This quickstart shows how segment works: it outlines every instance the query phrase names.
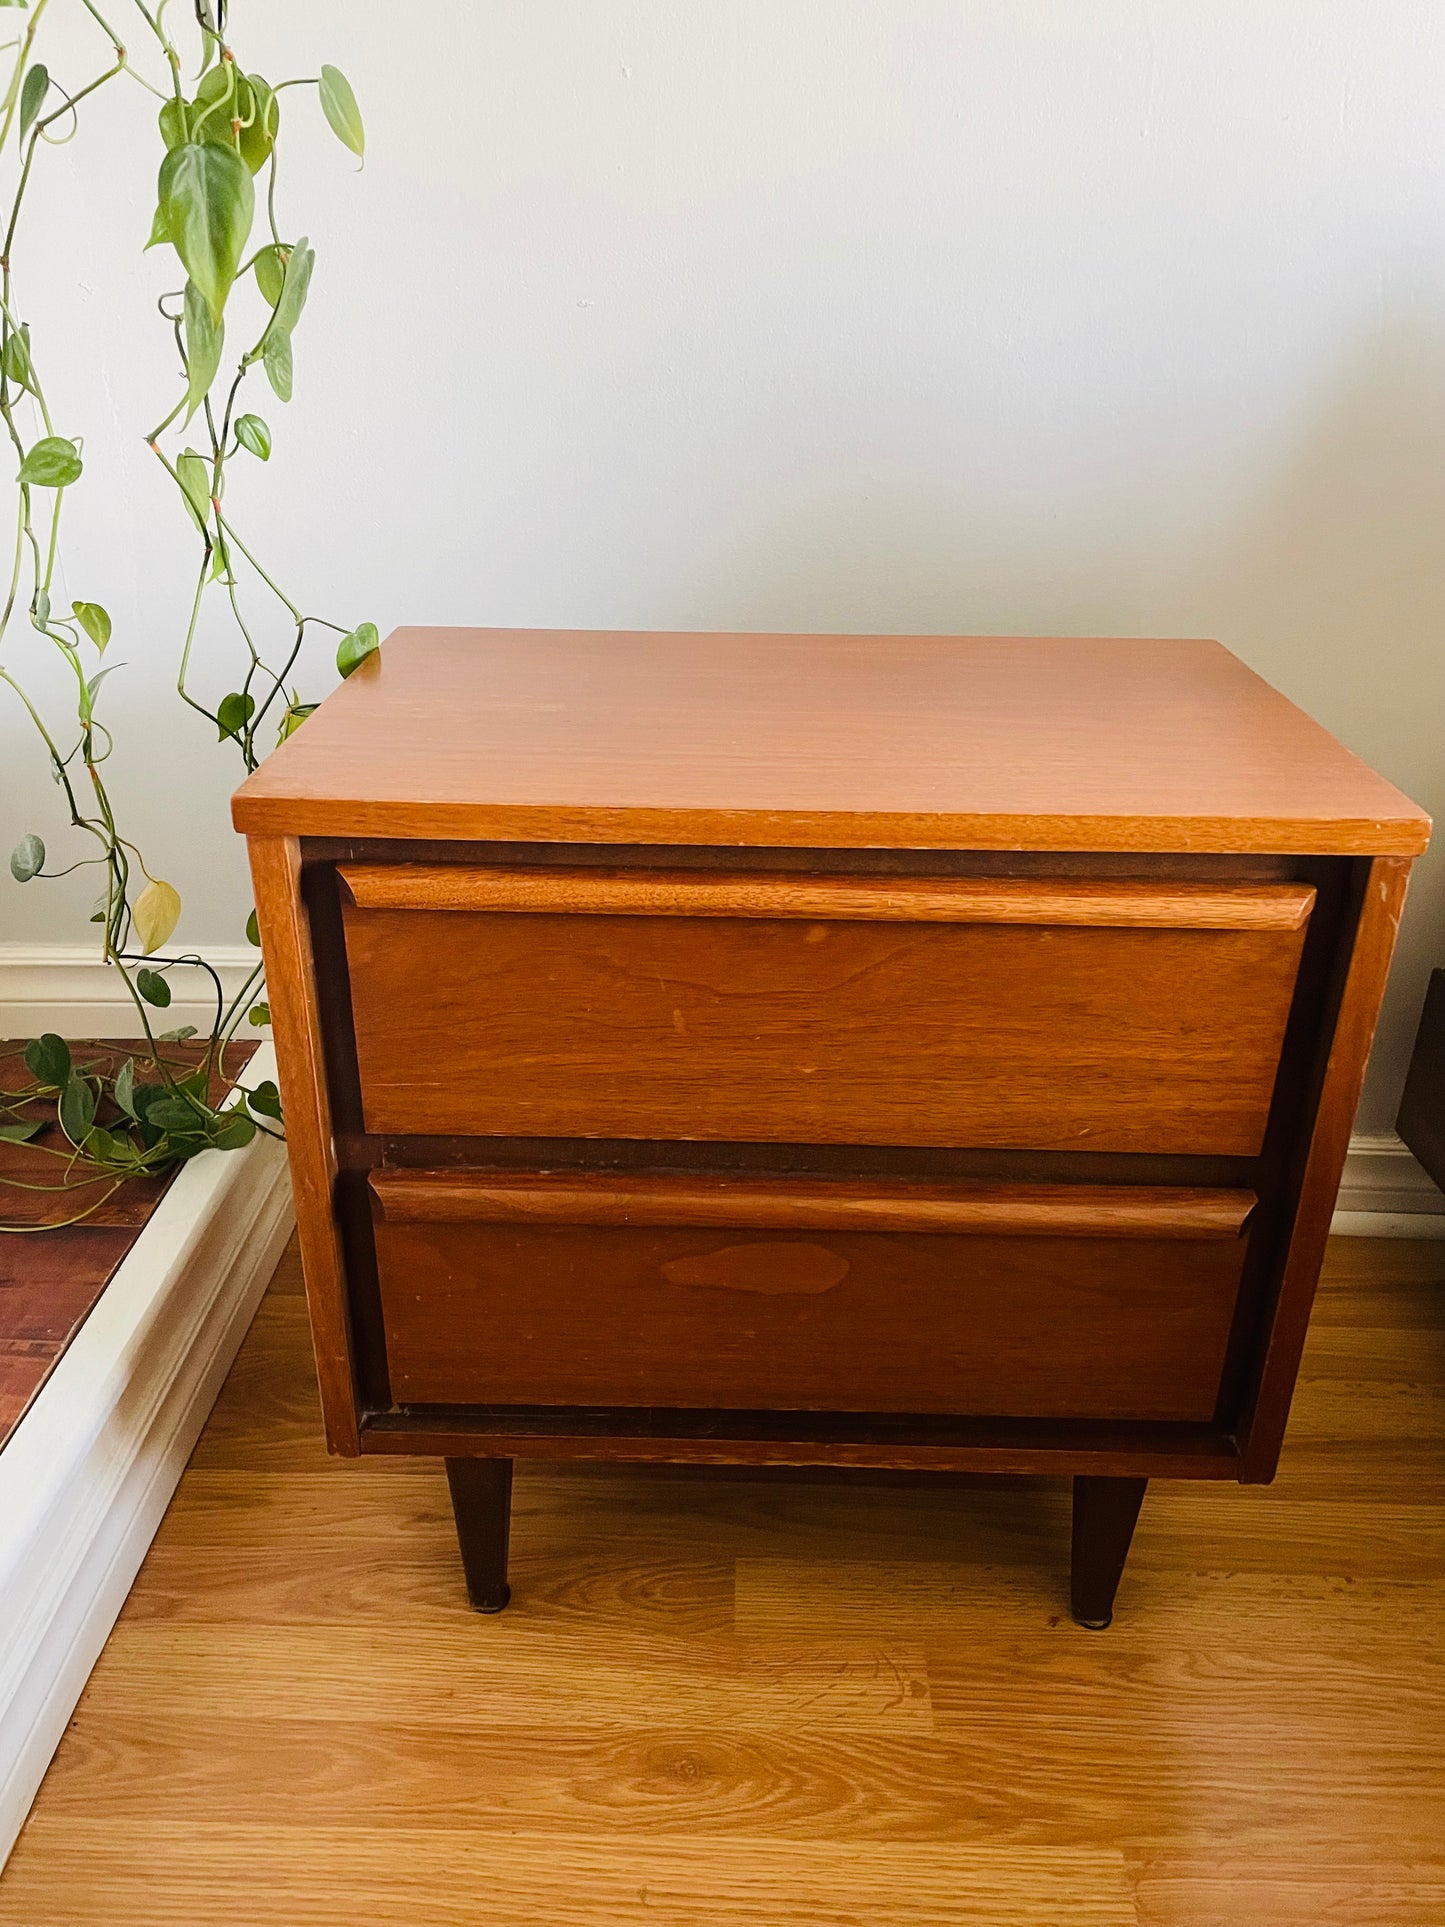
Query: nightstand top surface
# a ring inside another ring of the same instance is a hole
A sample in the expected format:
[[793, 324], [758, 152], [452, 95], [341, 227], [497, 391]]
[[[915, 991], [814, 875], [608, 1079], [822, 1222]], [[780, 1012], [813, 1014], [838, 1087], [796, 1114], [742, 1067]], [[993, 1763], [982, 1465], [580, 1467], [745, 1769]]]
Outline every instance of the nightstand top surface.
[[800, 847], [896, 847], [1001, 850], [1418, 854], [1430, 825], [1425, 813], [1215, 641], [1196, 640], [686, 633], [414, 628], [397, 630], [235, 794], [236, 827], [258, 835]]

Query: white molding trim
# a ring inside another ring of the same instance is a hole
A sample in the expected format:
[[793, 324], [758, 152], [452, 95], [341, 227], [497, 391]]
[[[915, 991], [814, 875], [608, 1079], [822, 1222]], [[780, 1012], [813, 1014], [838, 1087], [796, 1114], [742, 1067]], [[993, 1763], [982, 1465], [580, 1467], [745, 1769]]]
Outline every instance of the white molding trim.
[[[0, 943], [0, 1039], [27, 1039], [46, 1029], [70, 1039], [99, 1036], [138, 1037], [145, 1035], [131, 998], [118, 983], [118, 972], [100, 956], [98, 942], [63, 944]], [[170, 974], [174, 1002], [163, 1012], [154, 1017], [166, 1030], [191, 1023], [207, 1034], [215, 1018], [215, 994], [206, 975], [194, 966], [176, 968]], [[204, 947], [200, 952], [217, 971], [227, 996], [234, 995], [260, 960], [260, 952], [247, 944]]]
[[1332, 1226], [1335, 1235], [1445, 1239], [1445, 1197], [1399, 1138], [1393, 1133], [1355, 1135], [1351, 1141]]
[[[242, 1152], [204, 1152], [181, 1171], [0, 1454], [0, 1866], [13, 1844], [77, 1700], [108, 1636], [290, 1233], [293, 1217], [283, 1144], [260, 1135]], [[260, 1075], [275, 1075], [272, 1048], [264, 1045], [251, 1064]]]

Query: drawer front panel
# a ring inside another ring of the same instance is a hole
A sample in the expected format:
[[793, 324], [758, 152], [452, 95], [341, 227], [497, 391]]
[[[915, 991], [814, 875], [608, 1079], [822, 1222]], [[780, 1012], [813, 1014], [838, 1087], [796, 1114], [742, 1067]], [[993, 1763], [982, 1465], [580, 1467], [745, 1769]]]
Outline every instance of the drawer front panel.
[[918, 880], [730, 878], [618, 880], [614, 891], [525, 875], [508, 893], [507, 872], [420, 872], [435, 888], [403, 868], [343, 874], [356, 893], [344, 916], [366, 1126], [380, 1133], [790, 1141], [1255, 1155], [1262, 1139], [1312, 891], [1295, 886], [1103, 886], [1052, 882], [975, 886]]
[[1069, 1192], [1063, 1187], [866, 1187], [682, 1180], [502, 1180], [493, 1187], [451, 1174], [379, 1174], [373, 1178], [379, 1270], [393, 1395], [402, 1404], [650, 1405], [667, 1407], [909, 1412], [1008, 1417], [1207, 1421], [1214, 1410], [1243, 1260], [1248, 1193]]

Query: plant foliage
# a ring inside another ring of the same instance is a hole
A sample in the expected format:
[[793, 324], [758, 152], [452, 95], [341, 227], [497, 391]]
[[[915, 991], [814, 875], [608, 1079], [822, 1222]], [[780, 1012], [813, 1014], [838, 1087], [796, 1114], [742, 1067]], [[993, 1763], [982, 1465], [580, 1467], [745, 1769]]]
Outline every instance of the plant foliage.
[[[144, 1045], [115, 1072], [47, 1034], [25, 1048], [29, 1084], [0, 1092], [0, 1146], [28, 1144], [53, 1120], [64, 1142], [42, 1146], [58, 1161], [55, 1187], [81, 1191], [169, 1168], [207, 1148], [237, 1148], [280, 1123], [280, 1102], [270, 1081], [213, 1103], [226, 1046], [244, 1021], [267, 1022], [260, 962], [231, 997], [203, 957], [167, 950], [184, 913], [180, 892], [152, 872], [119, 822], [104, 768], [115, 745], [99, 713], [113, 619], [100, 601], [74, 600], [64, 615], [54, 605], [62, 515], [70, 489], [87, 485], [83, 439], [56, 426], [22, 297], [23, 212], [47, 148], [83, 136], [87, 102], [114, 82], [132, 82], [152, 98], [144, 119], [155, 140], [155, 213], [147, 240], [168, 274], [158, 306], [177, 353], [177, 397], [145, 441], [173, 485], [199, 546], [188, 621], [178, 647], [178, 693], [253, 770], [268, 743], [285, 740], [315, 708], [289, 684], [312, 628], [334, 634], [338, 669], [347, 675], [378, 646], [373, 624], [342, 625], [304, 612], [257, 559], [225, 503], [232, 459], [242, 453], [253, 477], [272, 454], [272, 431], [260, 414], [239, 409], [246, 382], [264, 378], [281, 402], [293, 395], [293, 337], [303, 317], [316, 257], [310, 242], [283, 227], [276, 198], [285, 90], [315, 90], [326, 121], [346, 149], [363, 156], [364, 132], [353, 90], [337, 68], [274, 83], [242, 67], [229, 36], [226, 0], [192, 0], [193, 25], [182, 34], [165, 20], [167, 1], [115, 0], [128, 32], [101, 0], [0, 0], [23, 10], [0, 110], [0, 165], [9, 169], [0, 275], [0, 417], [14, 452], [16, 535], [9, 595], [0, 614], [0, 677], [32, 722], [85, 853], [56, 871], [37, 832], [25, 831], [10, 853], [11, 875], [20, 883], [94, 866], [104, 878], [94, 911], [106, 960], [120, 970], [144, 1032]], [[5, 658], [9, 625], [19, 611], [58, 653], [74, 713], [54, 721]], [[97, 70], [78, 77], [54, 73], [37, 54], [47, 8], [68, 4], [85, 14], [97, 32]], [[209, 984], [215, 1016], [204, 1041], [182, 1057], [165, 1047], [190, 1040], [193, 1029], [155, 1033], [151, 1014], [169, 1007], [175, 970]], [[198, 653], [203, 613], [218, 602], [237, 650], [236, 668], [206, 684]], [[246, 935], [259, 940], [252, 911]]]

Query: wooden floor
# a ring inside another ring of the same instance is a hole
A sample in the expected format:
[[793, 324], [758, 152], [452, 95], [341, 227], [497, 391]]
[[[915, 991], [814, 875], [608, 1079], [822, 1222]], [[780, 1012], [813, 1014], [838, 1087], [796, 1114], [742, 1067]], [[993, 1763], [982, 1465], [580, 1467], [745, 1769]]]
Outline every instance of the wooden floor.
[[33, 1927], [593, 1927], [634, 1921], [665, 1927], [955, 1927], [1443, 1927], [1445, 1911], [1445, 1245], [1336, 1242], [1280, 1478], [1272, 1489], [1160, 1486], [1148, 1498], [1110, 1632], [1081, 1632], [1066, 1615], [1067, 1493], [1052, 1482], [922, 1490], [697, 1480], [639, 1472], [518, 1469], [511, 1611], [493, 1620], [466, 1611], [440, 1466], [328, 1462], [321, 1445], [295, 1261], [284, 1262], [0, 1883], [0, 1922]]

